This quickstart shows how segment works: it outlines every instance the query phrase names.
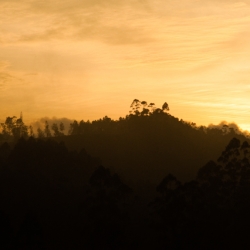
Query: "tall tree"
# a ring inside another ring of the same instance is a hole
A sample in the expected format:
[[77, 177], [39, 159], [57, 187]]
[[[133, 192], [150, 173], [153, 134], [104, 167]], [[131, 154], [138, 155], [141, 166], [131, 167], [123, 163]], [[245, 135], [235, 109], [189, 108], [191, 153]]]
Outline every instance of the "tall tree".
[[65, 126], [64, 126], [63, 122], [60, 122], [59, 129], [61, 133], [61, 135], [64, 135]]
[[45, 121], [45, 126], [44, 133], [46, 137], [51, 137], [52, 136], [51, 133], [49, 125], [47, 121]]
[[170, 110], [169, 107], [168, 103], [166, 102], [162, 105], [162, 109], [164, 112], [168, 112]]

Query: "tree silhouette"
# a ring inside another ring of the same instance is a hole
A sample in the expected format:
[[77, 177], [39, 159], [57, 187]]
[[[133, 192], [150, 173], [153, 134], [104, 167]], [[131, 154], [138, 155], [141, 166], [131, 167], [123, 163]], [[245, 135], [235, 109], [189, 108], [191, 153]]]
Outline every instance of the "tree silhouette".
[[49, 125], [47, 121], [45, 121], [45, 124], [44, 133], [47, 138], [52, 136], [51, 133]]
[[[81, 206], [82, 217], [83, 215], [88, 217], [86, 233], [88, 237], [87, 243], [91, 249], [96, 249], [101, 246], [104, 249], [116, 249], [121, 244], [122, 236], [122, 226], [126, 217], [124, 211], [125, 202], [131, 193], [131, 189], [121, 181], [119, 176], [116, 174], [111, 174], [109, 169], [104, 168], [103, 166], [99, 166], [93, 173], [90, 178], [86, 197]], [[94, 240], [98, 238], [98, 241]]]
[[165, 102], [162, 106], [162, 110], [165, 112], [168, 112], [169, 110], [169, 105]]
[[61, 133], [61, 135], [64, 135], [65, 126], [64, 126], [63, 122], [60, 122], [59, 127], [59, 129]]
[[40, 128], [37, 129], [37, 134], [38, 138], [43, 139], [41, 138], [45, 138], [45, 134], [43, 130]]
[[22, 114], [21, 113], [20, 118], [16, 119], [18, 118], [15, 116], [11, 117], [7, 117], [4, 123], [1, 123], [2, 131], [3, 137], [4, 135], [5, 140], [9, 140], [9, 138], [13, 137], [13, 138], [16, 142], [19, 138], [24, 137], [28, 138], [28, 127], [24, 124], [22, 116]]
[[[60, 132], [64, 130], [64, 127], [62, 123], [61, 123], [58, 128], [58, 125], [55, 123], [53, 123], [51, 128], [54, 133], [55, 138], [56, 137], [63, 136], [64, 135], [63, 132]], [[61, 130], [62, 127], [63, 130]]]
[[139, 101], [138, 99], [134, 99], [131, 105], [130, 104], [131, 111], [130, 109], [130, 114], [132, 114], [138, 116], [146, 116], [150, 115], [154, 113], [161, 113], [165, 112], [166, 114], [169, 110], [169, 107], [167, 103], [166, 102], [162, 105], [162, 109], [158, 108], [156, 108], [154, 103], [149, 103], [149, 104], [145, 101]]

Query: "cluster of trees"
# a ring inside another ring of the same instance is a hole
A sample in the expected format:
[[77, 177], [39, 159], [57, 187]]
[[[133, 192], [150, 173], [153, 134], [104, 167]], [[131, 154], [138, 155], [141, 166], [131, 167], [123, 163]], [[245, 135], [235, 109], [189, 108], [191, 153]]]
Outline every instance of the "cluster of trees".
[[52, 140], [43, 140], [30, 137], [28, 140], [20, 139], [12, 150], [8, 143], [1, 144], [0, 149], [0, 225], [1, 238], [0, 245], [1, 249], [101, 249], [118, 249], [114, 246], [121, 244], [122, 228], [126, 223], [126, 214], [124, 208], [132, 191], [120, 178], [117, 174], [111, 173], [110, 170], [100, 165], [100, 160], [92, 157], [84, 150], [76, 151], [69, 151], [63, 143], [58, 143]]
[[247, 234], [250, 221], [249, 211], [250, 207], [250, 144], [245, 140], [242, 144], [239, 139], [233, 138], [216, 162], [210, 161], [198, 170], [196, 179], [183, 184], [174, 176], [170, 174], [164, 178], [157, 188], [159, 195], [150, 205], [157, 219], [154, 221], [154, 225], [165, 235], [168, 240], [168, 244], [181, 249], [187, 248], [198, 249], [220, 249], [226, 246], [231, 249], [242, 248], [247, 240]]
[[169, 107], [166, 101], [162, 106], [162, 108], [157, 108], [154, 103], [149, 103], [149, 104], [145, 101], [140, 101], [135, 98], [130, 106], [131, 110], [129, 112], [130, 114], [123, 118], [121, 117], [116, 121], [106, 116], [104, 118], [90, 122], [90, 121], [85, 122], [84, 120], [77, 122], [76, 120], [70, 124], [69, 135], [76, 135], [94, 133], [102, 133], [114, 134], [121, 133], [128, 130], [128, 123], [132, 123], [129, 121], [139, 121], [144, 118], [151, 116], [161, 115], [165, 114], [168, 115]]
[[134, 116], [149, 116], [155, 114], [161, 114], [169, 112], [169, 107], [166, 102], [162, 105], [162, 109], [155, 107], [154, 103], [147, 104], [147, 101], [140, 101], [136, 99], [132, 102], [131, 107], [130, 115], [128, 115], [124, 118], [120, 118], [119, 121], [115, 121], [110, 118], [106, 116], [104, 118], [90, 122], [81, 120], [80, 122], [75, 121], [71, 124], [68, 132], [65, 131], [65, 127], [62, 122], [58, 123], [60, 124], [54, 123], [50, 126], [46, 120], [43, 128], [39, 128], [34, 132], [32, 126], [25, 125], [21, 114], [20, 119], [15, 116], [6, 118], [5, 122], [0, 124], [0, 141], [16, 141], [22, 137], [27, 138], [30, 136], [35, 137], [42, 138], [59, 137], [63, 136], [67, 134], [72, 135], [82, 134], [107, 132], [112, 133], [116, 132], [124, 127], [124, 122], [130, 119]]
[[[9, 117], [1, 124], [0, 145], [0, 227], [1, 234], [0, 249], [168, 249], [208, 249], [237, 248], [246, 241], [250, 219], [249, 213], [250, 205], [250, 146], [248, 138], [226, 124], [220, 128], [197, 127], [194, 123], [185, 122], [170, 115], [168, 103], [164, 103], [161, 109], [156, 108], [154, 104], [135, 99], [132, 103], [130, 115], [115, 121], [106, 116], [96, 121], [75, 121], [71, 123], [67, 137], [63, 123], [50, 125], [46, 121], [43, 129], [39, 128], [35, 135], [32, 128], [24, 124], [23, 118]], [[210, 161], [219, 156], [217, 161]]]
[[139, 116], [144, 116], [151, 115], [155, 113], [166, 113], [170, 110], [169, 107], [168, 103], [166, 101], [162, 106], [162, 108], [157, 108], [154, 103], [149, 103], [145, 101], [139, 101], [138, 99], [134, 99], [131, 105], [130, 104], [131, 111], [130, 109], [130, 114], [133, 114]]
[[146, 182], [144, 191], [139, 192], [125, 184], [130, 181], [102, 166], [100, 160], [92, 157], [84, 150], [76, 151], [68, 150], [64, 143], [53, 140], [43, 140], [30, 137], [28, 140], [20, 139], [13, 149], [7, 142], [0, 146], [0, 226], [1, 238], [0, 245], [1, 249], [118, 249], [165, 248], [176, 249], [208, 249], [237, 248], [246, 243], [248, 238], [250, 199], [250, 146], [248, 141], [241, 142], [238, 138], [233, 138], [219, 157], [217, 161], [210, 161], [198, 170], [196, 179], [183, 183], [170, 173], [155, 187], [151, 186], [154, 199], [146, 187]]
[[2, 131], [0, 135], [1, 136], [0, 139], [8, 141], [11, 138], [15, 138], [13, 139], [17, 140], [22, 137], [28, 138], [28, 135], [33, 136], [33, 130], [31, 126], [29, 127], [25, 125], [22, 118], [22, 114], [21, 113], [20, 118], [18, 118], [15, 116], [11, 117], [7, 117], [4, 123], [1, 123], [0, 126]]
[[12, 141], [16, 142], [21, 138], [37, 137], [40, 138], [59, 137], [64, 136], [65, 132], [65, 128], [64, 124], [60, 121], [59, 126], [57, 123], [53, 123], [51, 127], [50, 126], [46, 120], [43, 129], [39, 128], [37, 129], [36, 134], [34, 131], [32, 125], [28, 126], [23, 122], [22, 113], [19, 119], [15, 116], [11, 117], [7, 117], [4, 122], [0, 124], [0, 142], [8, 141], [8, 142]]
[[[145, 116], [147, 115], [167, 113], [169, 111], [169, 107], [166, 102], [162, 105], [162, 109], [155, 107], [154, 103], [147, 104], [147, 101], [140, 101], [136, 99], [132, 102], [131, 107], [130, 115], [125, 118], [120, 118], [119, 121], [115, 121], [110, 118], [106, 116], [104, 118], [91, 122], [89, 121], [85, 122], [82, 120], [79, 122], [75, 121], [70, 124], [70, 128], [68, 132], [69, 135], [79, 134], [91, 132], [102, 131], [106, 130], [112, 131], [116, 130], [117, 124], [120, 121], [126, 120], [134, 116]], [[1, 123], [1, 135], [4, 140], [10, 140], [11, 137], [16, 141], [22, 137], [27, 138], [30, 136], [37, 136], [38, 138], [59, 137], [65, 135], [66, 133], [64, 124], [61, 121], [59, 124], [53, 123], [51, 127], [46, 120], [44, 124], [44, 128], [38, 128], [35, 134], [32, 126], [25, 125], [21, 114], [20, 119], [15, 116], [11, 117], [7, 117], [4, 123]]]
[[[25, 125], [22, 119], [19, 119], [7, 117], [6, 121], [1, 125], [2, 129], [0, 133], [0, 143], [6, 141], [10, 142], [14, 140], [13, 146], [20, 136], [27, 138], [31, 136], [45, 140], [52, 138], [59, 142], [64, 141], [66, 146], [71, 150], [78, 150], [84, 147], [91, 155], [99, 157], [104, 165], [113, 168], [117, 173], [130, 178], [133, 176], [132, 182], [138, 183], [138, 177], [151, 183], [155, 184], [160, 181], [161, 176], [171, 172], [176, 176], [183, 181], [192, 179], [201, 165], [205, 164], [208, 160], [217, 156], [222, 148], [234, 137], [243, 140], [247, 138], [232, 127], [226, 125], [219, 127], [197, 127], [193, 122], [186, 122], [170, 115], [168, 103], [164, 103], [161, 108], [157, 108], [153, 103], [149, 103], [135, 99], [131, 105], [131, 110], [130, 114], [117, 120], [113, 120], [106, 116], [102, 119], [91, 121], [74, 121], [70, 125], [68, 132], [63, 123], [58, 124], [45, 122], [43, 128], [40, 128], [34, 133], [32, 128]], [[178, 157], [181, 152], [182, 157]]]
[[[40, 128], [37, 129], [37, 137], [40, 138], [48, 138], [53, 136], [56, 137], [60, 137], [65, 135], [65, 127], [63, 123], [61, 121], [59, 124], [55, 123], [52, 124], [51, 129], [47, 121], [46, 120], [44, 125], [45, 125], [43, 130]], [[52, 133], [51, 131], [52, 129]]]
[[169, 113], [170, 109], [167, 102], [164, 103], [161, 108], [156, 107], [154, 103], [149, 103], [145, 101], [141, 101], [135, 98], [130, 106], [129, 114], [124, 117], [120, 117], [119, 120], [113, 120], [106, 116], [101, 119], [92, 121], [93, 122], [82, 120], [78, 122], [77, 120], [70, 124], [70, 128], [68, 132], [69, 135], [94, 134], [100, 133], [103, 134], [111, 134], [111, 133], [115, 134], [127, 132], [136, 127], [137, 130], [145, 128], [148, 125], [153, 126], [157, 123], [159, 125], [164, 125], [166, 130], [169, 129], [166, 125], [166, 121], [174, 123], [178, 122], [179, 123], [178, 127], [180, 127], [180, 122], [184, 126], [190, 129], [194, 129], [207, 134], [220, 136], [230, 134], [241, 133], [238, 129], [232, 126], [225, 124], [216, 127], [216, 126], [207, 127], [203, 126], [196, 126], [197, 123], [180, 120]]
[[[0, 141], [16, 141], [22, 137], [27, 138], [30, 136], [41, 138], [60, 137], [65, 135], [98, 134], [114, 134], [127, 132], [135, 127], [138, 129], [138, 127], [145, 128], [148, 124], [152, 125], [153, 122], [163, 125], [165, 120], [179, 121], [179, 119], [174, 117], [169, 114], [169, 106], [167, 102], [164, 103], [161, 108], [156, 107], [154, 103], [149, 103], [145, 101], [139, 101], [138, 99], [134, 99], [130, 107], [129, 115], [119, 118], [119, 120], [113, 120], [106, 116], [101, 119], [92, 121], [93, 122], [81, 120], [72, 122], [68, 131], [66, 131], [65, 126], [61, 121], [59, 124], [55, 123], [51, 125], [46, 121], [45, 122], [43, 128], [38, 127], [37, 131], [34, 131], [32, 126], [28, 126], [23, 122], [22, 113], [19, 119], [15, 116], [6, 118], [4, 123], [0, 123]], [[204, 126], [197, 127], [195, 123], [181, 120], [180, 121], [183, 125], [207, 133], [220, 135], [225, 134], [241, 133], [234, 128], [225, 124], [220, 128], [214, 128], [212, 127], [208, 128]]]

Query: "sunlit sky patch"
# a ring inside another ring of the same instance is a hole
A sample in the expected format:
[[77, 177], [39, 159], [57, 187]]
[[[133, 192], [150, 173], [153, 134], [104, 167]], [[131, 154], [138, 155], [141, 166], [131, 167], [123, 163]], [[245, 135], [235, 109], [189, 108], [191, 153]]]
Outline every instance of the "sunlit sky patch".
[[236, 123], [244, 129], [250, 130], [250, 79], [250, 1], [182, 0], [178, 1], [158, 0], [131, 0], [125, 1], [77, 0], [49, 1], [33, 0], [0, 0], [0, 121], [7, 116], [18, 115], [22, 110], [26, 122], [31, 122], [42, 117], [66, 117], [70, 119], [94, 120], [107, 115], [115, 119], [128, 113], [130, 104], [134, 98], [156, 103], [160, 107], [166, 100], [169, 104], [171, 114], [182, 119], [195, 122], [199, 125], [217, 124], [223, 120]]

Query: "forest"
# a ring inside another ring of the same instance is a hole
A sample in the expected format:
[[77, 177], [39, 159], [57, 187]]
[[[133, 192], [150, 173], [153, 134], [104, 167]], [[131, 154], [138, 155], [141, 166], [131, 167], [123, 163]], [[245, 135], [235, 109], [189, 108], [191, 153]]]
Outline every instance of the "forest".
[[36, 130], [24, 123], [22, 115], [18, 118], [14, 116], [7, 117], [0, 127], [0, 215], [1, 249], [221, 249], [225, 247], [229, 249], [241, 249], [248, 241], [248, 230], [250, 223], [250, 137], [231, 126], [212, 127], [198, 126], [194, 123], [184, 121], [171, 115], [169, 105], [165, 102], [160, 109], [153, 104], [135, 99], [131, 104], [129, 114], [116, 120], [106, 117], [93, 121], [75, 121], [71, 123], [68, 132], [63, 122], [50, 124], [46, 122]]

